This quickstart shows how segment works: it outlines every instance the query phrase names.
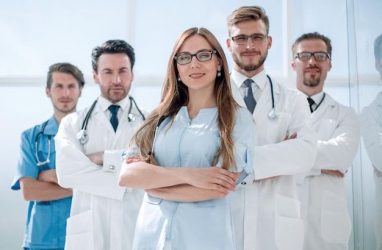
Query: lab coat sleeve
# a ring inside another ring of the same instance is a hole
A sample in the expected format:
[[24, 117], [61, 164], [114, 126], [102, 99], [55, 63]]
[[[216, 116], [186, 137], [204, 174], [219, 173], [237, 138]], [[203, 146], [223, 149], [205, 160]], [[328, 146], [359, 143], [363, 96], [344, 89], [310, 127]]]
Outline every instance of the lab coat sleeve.
[[284, 175], [294, 175], [304, 173], [310, 170], [313, 166], [317, 152], [316, 144], [317, 140], [317, 135], [311, 127], [308, 120], [310, 112], [306, 104], [306, 100], [301, 94], [297, 94], [293, 99], [293, 104], [291, 104], [289, 112], [291, 116], [289, 123], [288, 130], [289, 134], [296, 132], [297, 134], [297, 138], [274, 143], [271, 143], [259, 146], [255, 146], [254, 151], [254, 165], [255, 180]]
[[[98, 166], [88, 159], [84, 152], [83, 147], [79, 142], [76, 136], [80, 128], [77, 114], [72, 114], [65, 117], [61, 122], [56, 138], [56, 164], [58, 181], [61, 186], [74, 189], [83, 192], [91, 194], [119, 200], [122, 200], [124, 195], [125, 189], [118, 185], [119, 167], [120, 165], [116, 165], [118, 168], [113, 171], [104, 171], [103, 167]], [[108, 163], [109, 165], [111, 160], [107, 159]], [[108, 157], [112, 158], [110, 155]]]
[[11, 190], [20, 190], [20, 182], [19, 180], [23, 177], [29, 177], [36, 180], [39, 173], [39, 170], [37, 166], [37, 162], [35, 158], [34, 151], [34, 147], [32, 146], [34, 142], [32, 138], [32, 129], [26, 131], [22, 133], [21, 138], [20, 153], [20, 157], [17, 166], [17, 171], [11, 186]]
[[315, 164], [314, 169], [322, 170], [320, 169], [338, 170], [344, 173], [350, 167], [355, 155], [358, 148], [360, 137], [360, 126], [358, 118], [354, 110], [350, 108], [344, 109], [344, 114], [342, 118], [335, 129], [331, 138], [327, 140], [318, 140], [317, 145], [317, 155]]
[[253, 179], [253, 161], [254, 154], [253, 156], [255, 126], [251, 115], [246, 108], [239, 108], [239, 109], [236, 115], [236, 122], [233, 133], [235, 162], [236, 164], [234, 171], [241, 173], [237, 183], [239, 184], [247, 179]]
[[365, 108], [362, 112], [361, 120], [361, 124], [363, 140], [368, 156], [373, 165], [378, 171], [382, 172], [382, 126], [378, 122], [378, 118], [381, 118], [381, 114], [378, 114], [373, 110], [374, 106], [370, 106]]

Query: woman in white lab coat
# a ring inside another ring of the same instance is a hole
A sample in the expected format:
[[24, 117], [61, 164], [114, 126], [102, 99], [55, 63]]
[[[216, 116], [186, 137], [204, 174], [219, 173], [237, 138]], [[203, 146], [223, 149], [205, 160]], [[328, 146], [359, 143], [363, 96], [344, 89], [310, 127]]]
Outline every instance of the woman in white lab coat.
[[233, 191], [239, 173], [244, 177], [252, 172], [252, 135], [254, 131], [251, 115], [246, 109], [238, 106], [231, 95], [227, 63], [223, 51], [216, 38], [205, 28], [191, 28], [182, 33], [177, 41], [168, 65], [168, 73], [165, 83], [162, 102], [152, 113], [134, 138], [139, 150], [137, 156], [148, 161], [131, 162], [123, 167], [120, 178], [120, 185], [147, 189], [137, 222], [133, 249], [232, 250], [236, 249], [232, 224], [228, 191]]

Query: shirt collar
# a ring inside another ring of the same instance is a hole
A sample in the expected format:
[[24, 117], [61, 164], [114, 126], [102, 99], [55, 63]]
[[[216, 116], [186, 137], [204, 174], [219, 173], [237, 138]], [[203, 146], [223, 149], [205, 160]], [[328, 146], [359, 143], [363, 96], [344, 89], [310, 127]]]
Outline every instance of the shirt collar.
[[[263, 90], [266, 85], [267, 81], [266, 73], [264, 69], [263, 70], [254, 76], [249, 79], [252, 79], [261, 90]], [[232, 78], [237, 86], [239, 89], [243, 83], [248, 77], [239, 72], [234, 69], [231, 74]]]
[[320, 103], [323, 97], [324, 93], [323, 91], [321, 92], [320, 92], [312, 96], [310, 96], [314, 101], [316, 104]]
[[[99, 96], [98, 101], [98, 103], [102, 111], [105, 112], [107, 109], [108, 111], [109, 106], [113, 104], [112, 102], [109, 101], [109, 100], [102, 96]], [[130, 101], [129, 96], [126, 96], [125, 98], [120, 101], [116, 103], [114, 103], [115, 105], [119, 105], [123, 112], [126, 110], [128, 110], [130, 105]]]
[[[58, 130], [58, 125], [57, 121], [54, 116], [54, 114], [47, 122], [47, 123], [44, 129], [43, 134], [48, 135], [56, 135], [56, 134]], [[44, 124], [40, 125], [43, 126], [43, 125]]]

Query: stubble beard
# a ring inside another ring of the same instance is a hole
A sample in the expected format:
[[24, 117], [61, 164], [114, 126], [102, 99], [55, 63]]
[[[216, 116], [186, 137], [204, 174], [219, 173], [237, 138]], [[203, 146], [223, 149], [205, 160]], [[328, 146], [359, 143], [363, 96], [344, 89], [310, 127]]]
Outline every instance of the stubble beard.
[[267, 51], [262, 55], [260, 57], [258, 63], [252, 64], [245, 64], [240, 61], [239, 57], [235, 54], [233, 54], [233, 59], [235, 63], [236, 63], [238, 67], [247, 72], [251, 72], [255, 71], [261, 67], [262, 67], [267, 57], [268, 51]]

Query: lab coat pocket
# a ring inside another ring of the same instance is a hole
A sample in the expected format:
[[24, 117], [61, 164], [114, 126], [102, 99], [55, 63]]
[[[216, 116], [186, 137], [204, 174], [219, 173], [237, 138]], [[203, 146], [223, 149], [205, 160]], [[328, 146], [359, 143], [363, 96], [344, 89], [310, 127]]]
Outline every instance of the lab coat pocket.
[[321, 232], [323, 237], [326, 241], [334, 243], [347, 244], [350, 236], [351, 230], [351, 224], [347, 209], [347, 202], [345, 197], [341, 197], [330, 192], [325, 191], [323, 194], [322, 200], [321, 219]]
[[287, 196], [281, 195], [277, 195], [276, 199], [275, 232], [275, 237], [276, 245], [278, 250], [297, 250], [302, 249], [303, 245], [303, 221], [300, 217], [300, 202], [296, 199]]
[[92, 231], [93, 227], [92, 218], [92, 210], [87, 211], [70, 217], [67, 221], [67, 229], [66, 244], [65, 249], [67, 250], [88, 249], [94, 249]]

